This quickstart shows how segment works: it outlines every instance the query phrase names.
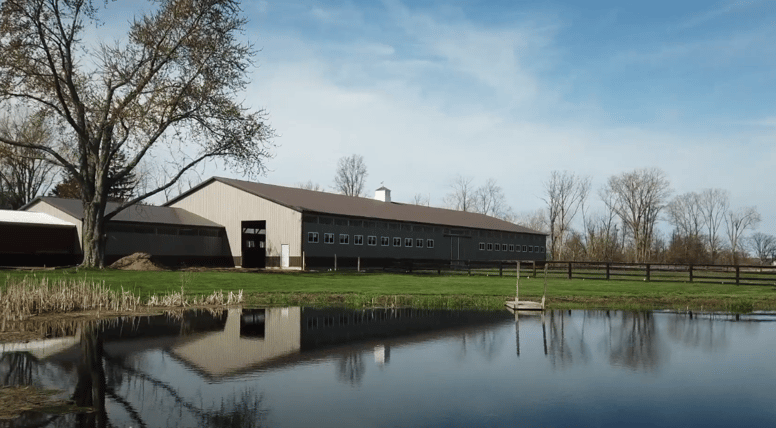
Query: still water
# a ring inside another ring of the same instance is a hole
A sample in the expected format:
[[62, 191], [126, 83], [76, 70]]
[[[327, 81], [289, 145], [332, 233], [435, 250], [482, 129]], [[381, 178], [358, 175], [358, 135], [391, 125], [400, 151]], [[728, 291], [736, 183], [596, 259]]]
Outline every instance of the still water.
[[61, 415], [28, 414], [13, 421], [0, 421], [0, 427], [38, 426], [189, 427], [513, 427], [599, 427], [776, 426], [776, 316], [770, 314], [741, 315], [604, 311], [554, 311], [529, 315], [493, 312], [393, 309], [348, 310], [292, 307], [257, 309], [232, 309], [214, 313], [202, 311], [123, 319], [74, 326], [59, 337], [37, 342], [1, 345], [0, 373], [3, 384], [32, 384], [65, 390], [61, 396], [98, 409], [91, 414]]

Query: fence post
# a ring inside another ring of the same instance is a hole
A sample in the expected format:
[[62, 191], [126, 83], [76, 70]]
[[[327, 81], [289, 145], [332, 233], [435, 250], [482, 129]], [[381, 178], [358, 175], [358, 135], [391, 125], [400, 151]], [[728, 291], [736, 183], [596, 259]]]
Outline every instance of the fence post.
[[305, 261], [305, 251], [302, 251], [301, 270], [304, 271], [305, 271], [306, 264]]
[[503, 276], [502, 263], [501, 261], [498, 262], [499, 270], [499, 275], [500, 277]]
[[468, 276], [471, 276], [471, 265], [470, 261], [467, 261], [467, 270]]
[[338, 255], [334, 254], [334, 271], [337, 271], [337, 256]]
[[537, 277], [537, 273], [536, 262], [535, 260], [532, 261], [533, 265], [533, 277], [535, 278]]
[[572, 279], [572, 262], [568, 262], [568, 278], [569, 280]]
[[606, 265], [606, 280], [610, 280], [610, 267], [611, 263], [607, 262]]
[[736, 278], [736, 284], [737, 286], [740, 285], [740, 266], [738, 265], [735, 266]]
[[693, 265], [691, 264], [689, 264], [689, 282], [693, 283]]
[[648, 262], [646, 265], [646, 281], [650, 281], [650, 265]]
[[357, 272], [360, 272], [361, 271], [360, 266], [360, 255], [357, 260]]

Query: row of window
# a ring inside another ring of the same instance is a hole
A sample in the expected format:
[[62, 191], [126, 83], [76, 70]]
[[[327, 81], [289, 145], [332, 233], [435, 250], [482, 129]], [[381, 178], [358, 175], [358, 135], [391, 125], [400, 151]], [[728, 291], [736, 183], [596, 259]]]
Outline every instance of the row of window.
[[545, 252], [545, 248], [540, 246], [522, 245], [506, 244], [493, 243], [489, 243], [479, 242], [479, 250], [483, 251], [487, 249], [487, 251], [494, 251], [517, 252]]
[[[403, 243], [405, 247], [411, 247], [424, 248], [434, 248], [434, 239], [412, 238], [404, 238]], [[334, 233], [323, 233], [323, 243], [328, 244], [335, 244], [335, 238]], [[319, 232], [308, 232], [308, 243], [319, 243]], [[339, 234], [339, 244], [350, 244], [350, 234]], [[364, 235], [353, 235], [353, 245], [364, 245]], [[366, 244], [370, 246], [377, 246], [377, 236], [367, 236]], [[389, 246], [391, 238], [383, 235], [380, 239], [381, 246]], [[394, 247], [402, 247], [402, 237], [394, 237], [392, 241]]]

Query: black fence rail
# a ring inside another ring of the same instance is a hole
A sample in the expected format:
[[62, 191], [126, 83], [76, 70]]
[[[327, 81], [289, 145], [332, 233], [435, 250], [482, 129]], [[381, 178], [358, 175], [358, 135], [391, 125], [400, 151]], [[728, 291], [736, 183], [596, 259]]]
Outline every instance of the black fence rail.
[[697, 283], [776, 286], [776, 266], [663, 264], [643, 263], [589, 262], [565, 261], [471, 261], [461, 260], [449, 262], [422, 262], [410, 260], [396, 260], [383, 269], [411, 273], [479, 275], [498, 276], [516, 276], [519, 268], [521, 277], [543, 277], [545, 265], [548, 278], [658, 282], [682, 282]]

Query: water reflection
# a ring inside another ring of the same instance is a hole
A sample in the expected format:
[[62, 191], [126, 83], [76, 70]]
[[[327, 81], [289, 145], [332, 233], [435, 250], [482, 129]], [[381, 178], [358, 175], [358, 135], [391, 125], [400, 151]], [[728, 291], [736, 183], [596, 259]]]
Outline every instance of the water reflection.
[[[398, 309], [352, 310], [296, 307], [288, 308], [231, 309], [217, 312], [189, 311], [151, 317], [131, 317], [102, 322], [82, 323], [44, 341], [0, 345], [0, 379], [3, 385], [53, 386], [65, 390], [69, 400], [92, 411], [74, 415], [26, 415], [13, 421], [0, 421], [0, 427], [33, 426], [105, 427], [110, 426], [201, 426], [224, 427], [357, 425], [366, 417], [376, 426], [416, 425], [443, 426], [448, 419], [428, 420], [434, 412], [406, 411], [396, 416], [382, 402], [405, 408], [434, 408], [436, 412], [478, 412], [494, 403], [486, 415], [500, 415], [496, 421], [480, 415], [493, 426], [508, 425], [510, 412], [528, 402], [522, 412], [538, 412], [531, 394], [515, 396], [516, 391], [532, 391], [542, 403], [556, 403], [558, 391], [580, 388], [588, 395], [610, 396], [591, 387], [600, 383], [622, 395], [621, 384], [640, 391], [653, 406], [649, 389], [628, 377], [648, 375], [658, 380], [658, 390], [670, 389], [673, 376], [691, 386], [698, 376], [692, 371], [733, 373], [724, 380], [726, 388], [735, 390], [739, 364], [757, 375], [755, 381], [776, 381], [770, 360], [745, 360], [731, 368], [719, 369], [735, 357], [756, 358], [757, 352], [739, 353], [743, 341], [758, 338], [750, 347], [776, 345], [773, 315], [732, 316], [609, 311], [549, 311], [542, 313], [524, 313]], [[561, 394], [563, 406], [572, 406], [579, 396]], [[536, 414], [534, 419], [553, 426], [554, 419]], [[352, 423], [342, 423], [343, 408], [354, 418]], [[430, 399], [441, 394], [442, 403]], [[742, 379], [751, 389], [752, 379]], [[720, 353], [719, 361], [708, 356]], [[310, 409], [307, 416], [297, 409]]]

